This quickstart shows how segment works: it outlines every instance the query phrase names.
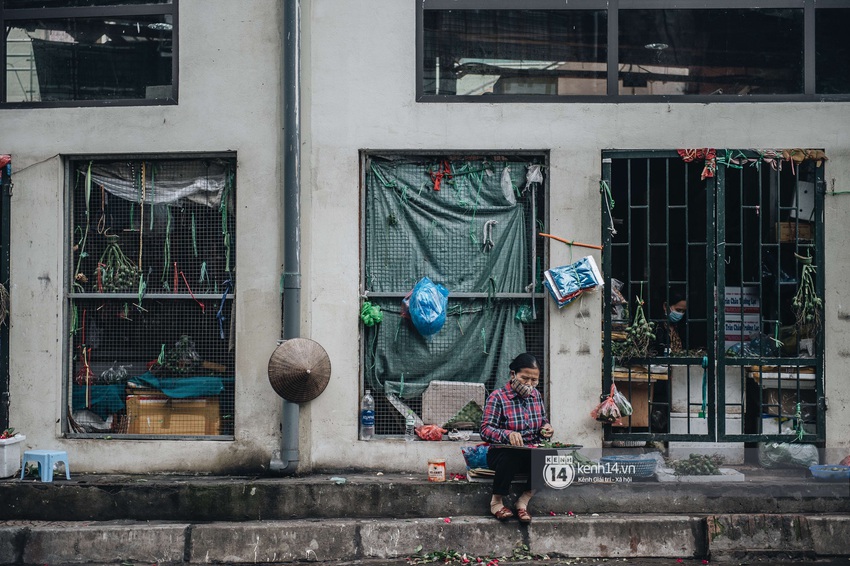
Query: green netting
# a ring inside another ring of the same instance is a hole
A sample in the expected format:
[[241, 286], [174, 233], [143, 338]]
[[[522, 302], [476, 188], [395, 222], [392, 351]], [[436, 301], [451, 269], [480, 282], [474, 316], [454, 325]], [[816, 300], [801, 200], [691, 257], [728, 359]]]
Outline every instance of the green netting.
[[[429, 172], [441, 164], [382, 161], [372, 158], [367, 173], [366, 284], [369, 291], [394, 292], [410, 290], [420, 278], [427, 275], [453, 292], [523, 292], [530, 281], [528, 274], [528, 242], [530, 235], [525, 224], [529, 197], [515, 197], [518, 203], [510, 204], [503, 192], [501, 182], [504, 167], [509, 166], [513, 188], [525, 186], [526, 163], [477, 161], [449, 162], [453, 175], [442, 179], [440, 191], [436, 191]], [[497, 222], [492, 227], [492, 251], [484, 251], [485, 224], [489, 221]]]
[[[408, 399], [420, 396], [432, 380], [458, 381], [484, 383], [488, 390], [503, 385], [509, 373], [508, 365], [514, 356], [526, 350], [525, 329], [515, 316], [520, 307], [529, 305], [529, 300], [497, 298], [496, 293], [526, 293], [531, 279], [530, 244], [535, 226], [531, 217], [531, 191], [523, 191], [528, 161], [492, 161], [480, 158], [449, 161], [404, 158], [384, 159], [373, 157], [367, 160], [365, 277], [367, 292], [399, 293], [398, 297], [369, 298], [384, 310], [383, 323], [366, 329], [366, 377], [368, 387]], [[487, 298], [454, 298], [450, 295], [446, 325], [429, 340], [420, 336], [408, 319], [401, 319], [401, 299], [423, 275], [447, 287], [451, 293], [484, 293]], [[434, 191], [434, 172], [450, 171], [441, 178], [440, 191]], [[502, 181], [508, 166], [512, 192], [505, 194]]]

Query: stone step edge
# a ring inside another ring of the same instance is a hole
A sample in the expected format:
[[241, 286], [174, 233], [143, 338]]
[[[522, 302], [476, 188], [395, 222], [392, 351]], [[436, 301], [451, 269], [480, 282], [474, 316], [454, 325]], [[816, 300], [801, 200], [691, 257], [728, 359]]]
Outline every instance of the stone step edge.
[[304, 561], [323, 562], [370, 559], [399, 559], [414, 555], [419, 548], [423, 553], [450, 549], [476, 556], [512, 556], [517, 545], [526, 545], [532, 554], [556, 557], [631, 558], [645, 557], [680, 558], [766, 553], [781, 553], [824, 556], [850, 556], [850, 515], [713, 515], [705, 516], [608, 514], [597, 517], [536, 517], [529, 527], [514, 521], [499, 523], [490, 517], [469, 516], [416, 519], [372, 519], [282, 520], [254, 522], [173, 523], [159, 522], [0, 522], [0, 563], [82, 563], [131, 562], [162, 563], [275, 563]]

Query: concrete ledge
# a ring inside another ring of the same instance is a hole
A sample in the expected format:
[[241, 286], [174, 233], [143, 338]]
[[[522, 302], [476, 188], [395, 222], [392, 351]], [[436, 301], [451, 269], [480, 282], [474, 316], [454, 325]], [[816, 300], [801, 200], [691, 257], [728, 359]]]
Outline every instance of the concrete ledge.
[[188, 525], [164, 524], [133, 524], [121, 525], [99, 524], [76, 525], [66, 524], [43, 526], [36, 525], [29, 527], [23, 552], [23, 563], [28, 564], [65, 564], [141, 562], [150, 564], [184, 562]]
[[421, 551], [425, 553], [450, 549], [475, 556], [511, 557], [517, 545], [527, 545], [531, 552], [555, 557], [618, 558], [668, 558], [709, 557], [716, 560], [749, 556], [850, 556], [850, 515], [714, 515], [709, 517], [624, 514], [607, 514], [599, 516], [535, 516], [532, 525], [524, 526], [514, 520], [503, 523], [481, 516], [438, 517], [414, 519], [355, 519], [228, 522], [195, 525], [141, 522], [112, 523], [30, 522], [0, 525], [0, 563], [51, 564], [160, 563], [183, 564], [256, 564], [312, 562], [323, 563], [370, 560], [400, 560]]
[[[48, 483], [16, 480], [0, 481], [0, 520], [71, 521], [151, 520], [189, 523], [227, 521], [284, 520], [300, 518], [412, 518], [476, 514], [487, 516], [491, 490], [490, 483], [448, 482], [437, 484], [396, 474], [379, 477], [344, 473], [348, 482], [338, 486], [324, 477], [285, 478], [192, 478], [155, 476], [151, 478], [82, 476], [77, 480]], [[531, 512], [542, 515], [552, 511], [560, 514], [620, 513], [624, 508], [636, 513], [681, 514], [798, 513], [850, 513], [850, 485], [790, 478], [763, 482], [742, 482], [731, 484], [668, 484], [635, 481], [629, 484], [577, 484], [558, 492], [542, 492], [531, 501]]]
[[196, 526], [192, 529], [190, 563], [268, 563], [307, 561], [320, 562], [338, 560], [352, 560], [358, 558], [357, 533], [359, 526], [356, 522], [341, 520], [324, 520], [320, 521], [281, 521], [236, 523], [216, 523]]
[[705, 534], [705, 520], [701, 518], [681, 516], [609, 515], [604, 516], [564, 518], [548, 517], [536, 519], [529, 530], [529, 545], [535, 553], [579, 557], [625, 558], [630, 557], [666, 557], [677, 558], [706, 556], [708, 551]]
[[[362, 522], [360, 527], [361, 555], [365, 558], [389, 558], [406, 557], [414, 554], [419, 546], [426, 552], [450, 549], [474, 555], [509, 556], [518, 543], [523, 544], [526, 538], [525, 529], [515, 520], [501, 523], [489, 517], [471, 516], [451, 517], [449, 523], [445, 522], [446, 517], [406, 520], [382, 520]], [[533, 524], [528, 529], [536, 528]]]
[[823, 515], [819, 516], [767, 514], [769, 515], [715, 515], [707, 517], [709, 544], [712, 555], [718, 557], [726, 556], [735, 557], [759, 554], [781, 554], [805, 556], [850, 556], [850, 515]]

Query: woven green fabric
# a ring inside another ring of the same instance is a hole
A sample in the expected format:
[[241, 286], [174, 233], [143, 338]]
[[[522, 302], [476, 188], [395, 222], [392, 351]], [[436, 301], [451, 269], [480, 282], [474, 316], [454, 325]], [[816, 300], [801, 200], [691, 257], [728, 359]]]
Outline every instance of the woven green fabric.
[[[531, 204], [529, 194], [518, 197], [516, 188], [524, 187], [527, 163], [477, 160], [443, 162], [402, 158], [370, 158], [367, 162], [366, 234], [365, 269], [367, 291], [400, 293], [398, 298], [368, 298], [385, 312], [382, 324], [366, 329], [366, 374], [369, 387], [409, 399], [421, 395], [432, 379], [483, 383], [490, 389], [505, 384], [510, 360], [526, 348], [523, 326], [516, 318], [517, 309], [528, 300], [494, 300], [493, 293], [524, 293], [531, 280], [529, 249]], [[444, 328], [428, 341], [418, 334], [410, 322], [400, 318], [401, 299], [423, 275], [447, 287], [451, 293], [472, 292], [489, 294], [490, 299], [460, 299], [449, 296], [449, 312]], [[505, 165], [509, 167], [514, 203], [510, 202], [502, 186]], [[440, 191], [435, 191], [431, 172], [447, 169], [452, 173], [441, 176]]]

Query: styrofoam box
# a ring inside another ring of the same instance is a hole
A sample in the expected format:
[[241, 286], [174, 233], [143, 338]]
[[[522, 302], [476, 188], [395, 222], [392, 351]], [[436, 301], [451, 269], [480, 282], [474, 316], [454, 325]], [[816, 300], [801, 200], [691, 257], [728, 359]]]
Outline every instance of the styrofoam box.
[[21, 461], [21, 450], [22, 442], [26, 439], [25, 435], [17, 434], [11, 438], [0, 440], [0, 477], [5, 478], [11, 477], [17, 474], [20, 469]]
[[[668, 446], [668, 456], [672, 459], [686, 459], [692, 454], [709, 455], [718, 454], [723, 457], [725, 464], [744, 464], [745, 452], [744, 442], [689, 442], [669, 441]], [[688, 421], [686, 413], [670, 413], [670, 434], [688, 434]], [[707, 434], [708, 428], [708, 419], [701, 419], [691, 412], [690, 417], [690, 434]], [[725, 426], [727, 434], [741, 434], [741, 414], [726, 414]]]
[[[702, 404], [702, 386], [703, 368], [698, 365], [687, 366], [683, 365], [670, 365], [671, 393], [671, 409], [673, 413], [697, 412]], [[732, 404], [743, 405], [743, 395], [740, 375], [735, 375], [729, 371], [725, 380], [725, 393], [726, 413], [741, 413], [741, 407]]]
[[422, 419], [427, 424], [436, 424], [441, 426], [454, 417], [469, 401], [473, 401], [483, 409], [485, 404], [486, 396], [486, 390], [484, 384], [471, 382], [456, 382], [435, 380], [431, 382], [422, 397]]

